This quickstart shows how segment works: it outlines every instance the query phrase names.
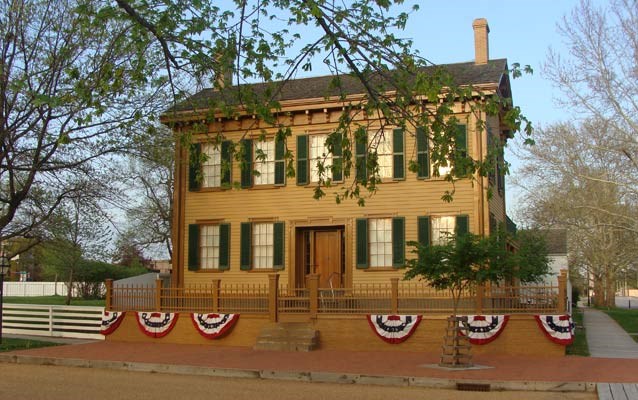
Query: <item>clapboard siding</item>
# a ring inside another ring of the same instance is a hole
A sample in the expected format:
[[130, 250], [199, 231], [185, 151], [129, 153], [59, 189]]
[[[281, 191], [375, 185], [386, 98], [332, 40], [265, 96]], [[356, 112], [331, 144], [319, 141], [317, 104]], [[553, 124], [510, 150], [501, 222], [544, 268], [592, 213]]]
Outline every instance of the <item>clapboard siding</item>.
[[[414, 131], [407, 130], [405, 137], [405, 180], [380, 184], [377, 194], [367, 199], [365, 207], [360, 207], [351, 199], [336, 205], [334, 197], [335, 189], [325, 187], [326, 197], [321, 200], [313, 200], [313, 185], [297, 186], [295, 178], [288, 178], [285, 186], [264, 188], [257, 186], [252, 188], [194, 192], [184, 191], [184, 215], [180, 223], [185, 236], [181, 244], [182, 248], [188, 244], [188, 225], [204, 221], [216, 220], [231, 224], [230, 251], [230, 269], [221, 273], [184, 270], [187, 255], [183, 252], [178, 267], [184, 272], [184, 284], [207, 283], [214, 279], [222, 279], [227, 283], [254, 282], [267, 282], [265, 274], [254, 271], [241, 271], [239, 267], [240, 253], [240, 223], [256, 219], [268, 219], [285, 222], [285, 266], [280, 282], [287, 283], [290, 269], [294, 267], [294, 254], [291, 250], [294, 237], [294, 224], [302, 227], [304, 220], [308, 223], [342, 224], [346, 226], [346, 268], [349, 272], [352, 282], [387, 282], [389, 278], [403, 275], [403, 270], [359, 270], [355, 269], [355, 245], [354, 224], [355, 218], [405, 216], [405, 241], [417, 241], [417, 217], [427, 215], [469, 215], [470, 231], [480, 233], [480, 219], [487, 225], [487, 199], [482, 203], [478, 200], [484, 190], [467, 180], [457, 181], [455, 186], [438, 178], [419, 180], [415, 173], [408, 171], [408, 162], [416, 157]], [[296, 114], [288, 119], [288, 123], [293, 123], [293, 136], [286, 141], [288, 148], [296, 158], [296, 135], [331, 132], [337, 125], [326, 121], [337, 119], [338, 114], [330, 113]], [[258, 127], [260, 123], [249, 119], [211, 125], [210, 132], [224, 131], [225, 138], [236, 142], [247, 135], [245, 129]], [[457, 117], [467, 125], [468, 137], [468, 152], [474, 157], [479, 157], [478, 144], [485, 144], [485, 138], [479, 139], [474, 128], [476, 121], [471, 114], [461, 114]], [[440, 200], [445, 191], [455, 189], [454, 201], [449, 203]], [[239, 162], [233, 161], [232, 177], [236, 182], [240, 176]], [[494, 198], [488, 202], [490, 209], [497, 209]], [[267, 137], [274, 134], [275, 129], [265, 129]], [[409, 247], [406, 251], [406, 258], [412, 258]], [[249, 132], [248, 136], [258, 135], [261, 131], [255, 130], [253, 135]], [[206, 136], [198, 136], [195, 140], [206, 140]]]

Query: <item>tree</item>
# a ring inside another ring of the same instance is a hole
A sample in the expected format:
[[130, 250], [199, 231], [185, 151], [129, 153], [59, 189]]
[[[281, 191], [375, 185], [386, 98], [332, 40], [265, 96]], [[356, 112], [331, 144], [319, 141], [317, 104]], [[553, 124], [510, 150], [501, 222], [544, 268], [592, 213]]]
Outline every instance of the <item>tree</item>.
[[[492, 155], [481, 161], [453, 151], [457, 121], [453, 116], [453, 105], [461, 103], [478, 116], [502, 114], [504, 123], [513, 133], [522, 129], [529, 134], [532, 128], [517, 107], [511, 107], [511, 100], [470, 87], [458, 87], [448, 71], [434, 66], [412, 49], [412, 42], [398, 35], [418, 6], [405, 7], [402, 0], [379, 1], [363, 0], [347, 3], [322, 0], [237, 0], [223, 8], [212, 1], [190, 2], [169, 2], [145, 0], [117, 0], [118, 12], [111, 10], [112, 15], [135, 22], [151, 35], [163, 56], [168, 77], [175, 71], [183, 72], [201, 84], [209, 84], [221, 94], [214, 100], [203, 102], [201, 96], [179, 104], [165, 113], [164, 120], [169, 125], [178, 111], [203, 109], [196, 121], [180, 128], [182, 143], [187, 145], [193, 134], [208, 133], [208, 123], [222, 116], [231, 118], [246, 114], [279, 129], [278, 139], [292, 135], [290, 129], [278, 121], [279, 101], [283, 88], [300, 70], [309, 71], [318, 63], [328, 68], [334, 76], [325, 94], [338, 97], [344, 106], [338, 127], [328, 136], [327, 147], [331, 152], [337, 146], [342, 148], [341, 164], [329, 165], [320, 162], [321, 177], [315, 191], [315, 198], [321, 198], [332, 185], [331, 173], [342, 173], [349, 183], [334, 193], [337, 201], [353, 198], [363, 205], [365, 195], [375, 193], [379, 182], [375, 143], [386, 125], [415, 128], [422, 127], [432, 146], [431, 161], [434, 167], [451, 165], [451, 171], [446, 177], [452, 184], [457, 178], [472, 177], [475, 171], [485, 175], [494, 168]], [[354, 158], [354, 148], [363, 141], [368, 130], [374, 135], [365, 165]], [[363, 96], [349, 99], [345, 87], [354, 84], [360, 86]], [[295, 170], [291, 152], [286, 149], [287, 175], [294, 176]], [[233, 149], [236, 160], [244, 165], [243, 147], [235, 143]], [[213, 132], [209, 140], [219, 145], [223, 138]], [[354, 123], [361, 114], [370, 117], [368, 123]], [[351, 177], [352, 169], [371, 172]], [[454, 191], [443, 192], [443, 199], [450, 201]], [[192, 157], [191, 163], [203, 162], [201, 155]], [[514, 77], [521, 73], [519, 66], [514, 64]], [[479, 129], [485, 129], [484, 118], [480, 117]], [[174, 84], [173, 88], [179, 95], [182, 87]], [[372, 129], [374, 120], [384, 125]], [[414, 159], [409, 168], [416, 170]]]
[[77, 197], [62, 204], [50, 219], [51, 231], [51, 237], [44, 245], [44, 263], [49, 269], [49, 274], [53, 273], [67, 282], [67, 293], [66, 304], [69, 305], [71, 300], [75, 283], [78, 279], [78, 275], [86, 272], [82, 270], [86, 259], [104, 258], [104, 249], [110, 240], [110, 232], [106, 229], [105, 218], [101, 211], [101, 207], [85, 198]]
[[163, 84], [145, 32], [135, 25], [111, 17], [103, 7], [107, 2], [86, 0], [1, 0], [0, 8], [0, 239], [22, 236], [34, 236], [67, 200], [78, 196], [101, 177], [105, 179], [100, 183], [108, 186], [110, 181], [103, 172], [109, 171], [113, 156], [126, 149], [135, 138], [144, 115], [155, 113], [166, 106], [156, 101]]
[[518, 185], [524, 188], [526, 195], [522, 197], [522, 213], [529, 222], [541, 227], [562, 227], [568, 230], [568, 247], [571, 264], [579, 268], [584, 268], [593, 279], [596, 293], [595, 302], [596, 306], [613, 306], [617, 274], [631, 265], [638, 254], [634, 245], [638, 239], [637, 200], [633, 187], [625, 177], [627, 171], [621, 167], [627, 160], [621, 153], [609, 151], [609, 146], [614, 140], [614, 131], [606, 122], [598, 120], [588, 120], [577, 124], [570, 123], [553, 125], [536, 131], [536, 145], [525, 149], [520, 154], [525, 164], [517, 179]]

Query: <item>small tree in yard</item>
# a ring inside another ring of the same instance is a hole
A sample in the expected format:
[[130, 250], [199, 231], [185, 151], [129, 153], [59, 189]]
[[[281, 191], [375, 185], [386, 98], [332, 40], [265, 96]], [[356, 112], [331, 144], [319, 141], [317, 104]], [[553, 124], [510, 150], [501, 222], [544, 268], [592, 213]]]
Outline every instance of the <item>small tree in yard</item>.
[[[519, 254], [510, 253], [506, 248], [507, 235], [499, 230], [495, 235], [484, 237], [468, 233], [450, 237], [442, 244], [424, 246], [415, 242], [409, 242], [418, 257], [407, 261], [407, 269], [404, 278], [409, 279], [419, 278], [438, 290], [449, 290], [453, 301], [453, 314], [448, 320], [448, 328], [446, 342], [450, 346], [444, 346], [444, 355], [441, 359], [441, 365], [450, 366], [470, 366], [469, 343], [460, 343], [468, 337], [459, 335], [457, 327], [467, 328], [467, 318], [457, 318], [459, 302], [464, 291], [475, 285], [479, 285], [489, 282], [497, 283], [506, 279], [513, 279], [519, 276], [525, 281], [532, 281], [547, 273], [548, 269], [547, 253], [526, 251], [531, 242], [541, 240], [537, 237], [526, 237], [521, 247], [527, 249]], [[446, 347], [450, 347], [452, 352], [446, 353]], [[536, 250], [543, 250], [534, 245]], [[460, 350], [467, 349], [467, 354]], [[445, 356], [449, 356], [446, 363]]]

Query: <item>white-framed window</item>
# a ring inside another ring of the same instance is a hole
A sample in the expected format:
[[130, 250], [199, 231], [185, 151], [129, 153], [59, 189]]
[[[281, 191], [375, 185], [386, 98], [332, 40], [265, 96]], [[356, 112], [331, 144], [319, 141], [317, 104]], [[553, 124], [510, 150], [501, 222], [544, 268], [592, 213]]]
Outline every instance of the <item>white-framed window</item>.
[[[256, 172], [254, 178], [254, 184], [257, 185], [275, 184], [275, 140], [268, 140], [266, 141], [255, 141], [255, 146], [254, 159], [255, 165], [254, 169]], [[257, 158], [262, 152], [266, 156], [263, 159]]]
[[393, 265], [392, 248], [392, 218], [376, 218], [374, 219], [369, 219], [369, 244], [370, 266], [373, 267], [390, 267]]
[[274, 237], [273, 230], [274, 226], [273, 223], [254, 223], [252, 227], [252, 250], [253, 260], [252, 269], [271, 269], [274, 265], [273, 259], [274, 249]]
[[372, 152], [376, 149], [378, 168], [378, 178], [393, 178], [393, 130], [383, 130], [369, 136], [369, 148]]
[[220, 229], [219, 225], [200, 225], [200, 255], [201, 269], [219, 269], [220, 236]]
[[310, 135], [310, 182], [319, 182], [319, 168], [318, 163], [323, 163], [324, 168], [323, 173], [323, 178], [328, 179], [332, 178], [332, 171], [328, 168], [332, 163], [332, 155], [328, 150], [326, 143], [328, 136], [327, 134]]
[[206, 161], [202, 165], [202, 187], [220, 187], [221, 183], [221, 152], [219, 147], [209, 143], [204, 143], [202, 146], [202, 153], [206, 155]]
[[452, 216], [437, 216], [431, 218], [431, 225], [432, 237], [431, 242], [435, 245], [444, 244], [455, 234], [456, 222], [456, 217]]

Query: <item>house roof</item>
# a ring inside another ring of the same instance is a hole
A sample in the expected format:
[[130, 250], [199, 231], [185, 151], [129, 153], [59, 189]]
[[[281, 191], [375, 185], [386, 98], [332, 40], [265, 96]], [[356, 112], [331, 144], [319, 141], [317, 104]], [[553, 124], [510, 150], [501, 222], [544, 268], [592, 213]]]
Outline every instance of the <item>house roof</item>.
[[567, 254], [567, 233], [566, 229], [553, 229], [545, 231], [545, 235], [546, 241], [547, 246], [548, 254]]
[[[363, 85], [357, 78], [350, 75], [341, 75], [341, 89], [331, 87], [331, 82], [334, 77], [333, 75], [322, 76], [275, 82], [275, 85], [282, 84], [281, 89], [274, 98], [278, 101], [299, 100], [337, 96], [341, 94], [350, 95], [361, 94], [365, 92]], [[491, 60], [486, 64], [478, 65], [472, 62], [457, 63], [426, 67], [425, 71], [434, 71], [438, 68], [444, 68], [451, 74], [456, 84], [460, 86], [493, 84], [498, 86], [501, 82], [507, 68], [507, 59], [502, 59]], [[221, 91], [210, 88], [204, 89], [176, 105], [171, 111], [184, 112], [207, 108], [211, 102], [220, 101], [230, 104], [235, 102], [237, 91], [231, 86]], [[261, 83], [248, 85], [258, 93], [263, 93], [268, 85]]]

